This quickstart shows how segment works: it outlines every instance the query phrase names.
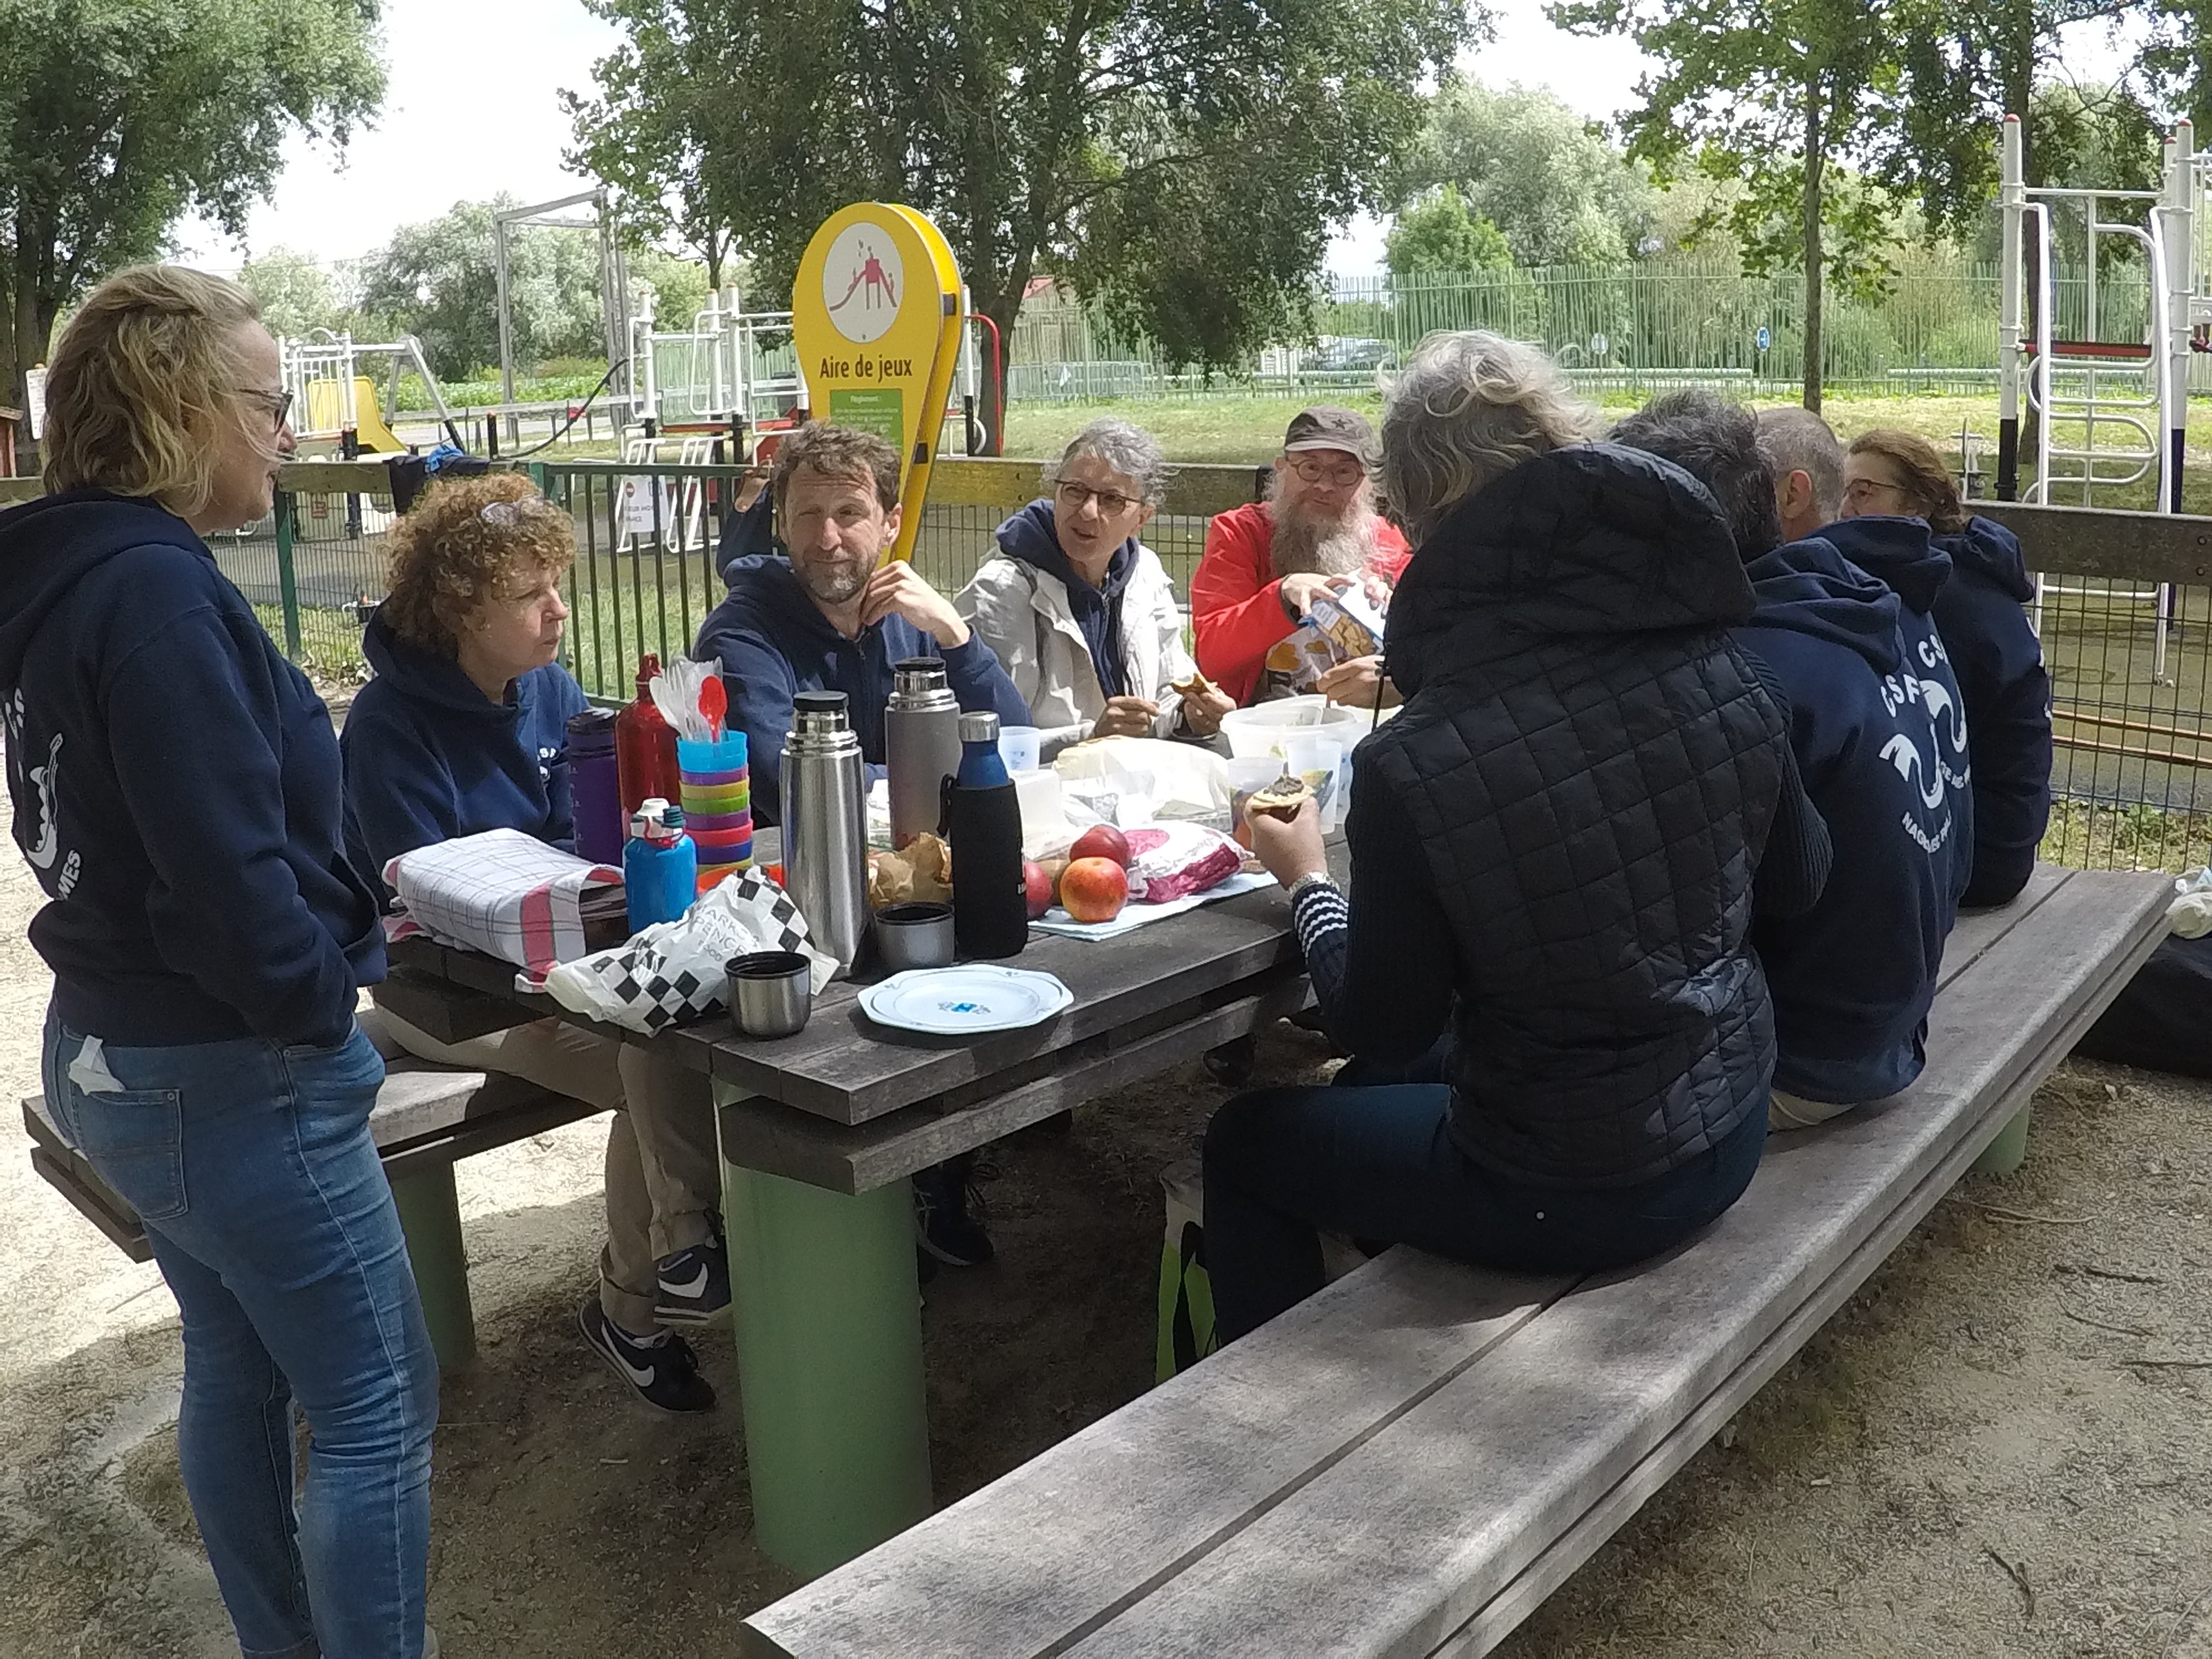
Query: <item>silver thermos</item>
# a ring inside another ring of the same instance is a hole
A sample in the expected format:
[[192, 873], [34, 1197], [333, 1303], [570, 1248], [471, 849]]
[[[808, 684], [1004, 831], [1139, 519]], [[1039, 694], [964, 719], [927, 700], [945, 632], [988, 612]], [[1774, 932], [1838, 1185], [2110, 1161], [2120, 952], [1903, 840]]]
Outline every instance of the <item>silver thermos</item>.
[[781, 775], [782, 848], [787, 890], [806, 921], [813, 943], [848, 969], [860, 951], [870, 918], [866, 897], [865, 773], [859, 737], [851, 729], [845, 692], [811, 690], [794, 696], [793, 728], [787, 736]]
[[957, 773], [962, 756], [958, 702], [947, 685], [945, 665], [940, 658], [923, 657], [902, 659], [894, 665], [894, 690], [885, 709], [885, 741], [890, 817], [893, 847], [902, 848], [921, 833], [941, 834], [945, 787]]

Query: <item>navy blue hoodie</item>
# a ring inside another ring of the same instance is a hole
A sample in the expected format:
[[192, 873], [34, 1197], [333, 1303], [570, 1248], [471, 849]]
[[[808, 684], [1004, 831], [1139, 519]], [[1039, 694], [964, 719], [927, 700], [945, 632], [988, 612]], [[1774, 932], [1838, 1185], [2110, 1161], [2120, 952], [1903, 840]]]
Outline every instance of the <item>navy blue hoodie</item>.
[[51, 901], [30, 923], [30, 939], [56, 975], [54, 1008], [68, 1027], [121, 1046], [189, 1045], [254, 1036], [283, 1044], [334, 1045], [351, 1029], [357, 986], [382, 979], [385, 963], [377, 899], [341, 847], [340, 757], [327, 710], [303, 674], [285, 659], [191, 527], [152, 501], [86, 490], [47, 496], [0, 515], [0, 705], [4, 707], [15, 836]]
[[[1963, 904], [1970, 908], [2000, 905], [2014, 898], [2027, 884], [2048, 822], [2052, 752], [2050, 683], [2040, 644], [2022, 607], [2035, 597], [2019, 543], [2011, 531], [1977, 515], [1962, 533], [1931, 537], [1931, 545], [1949, 554], [1954, 571], [1937, 598], [1933, 615], [1964, 696], [1968, 715], [1974, 809], [1973, 870]], [[1884, 574], [1878, 564], [1862, 562], [1872, 574]]]
[[380, 881], [389, 860], [422, 846], [497, 829], [514, 829], [567, 850], [573, 850], [574, 833], [566, 742], [566, 721], [588, 706], [586, 697], [566, 669], [554, 663], [519, 678], [503, 703], [493, 703], [454, 661], [409, 645], [376, 614], [364, 629], [363, 651], [376, 676], [356, 697], [343, 731], [347, 845], [357, 866]]
[[[1085, 641], [1105, 697], [1130, 695], [1121, 602], [1137, 565], [1139, 543], [1132, 537], [1111, 555], [1103, 586], [1094, 587], [1077, 572], [1058, 540], [1054, 506], [1042, 498], [1029, 504], [998, 526], [994, 539], [1007, 555], [1057, 579], [1066, 590], [1073, 619]], [[1146, 688], [1137, 695], [1151, 696], [1153, 688]]]
[[988, 645], [974, 635], [959, 648], [943, 651], [931, 636], [899, 616], [888, 616], [849, 641], [838, 632], [805, 591], [787, 560], [771, 554], [739, 558], [728, 570], [729, 593], [703, 623], [692, 655], [699, 660], [719, 659], [726, 681], [732, 724], [747, 734], [752, 809], [757, 822], [780, 823], [780, 770], [783, 744], [791, 728], [793, 696], [799, 691], [828, 690], [845, 691], [871, 782], [884, 775], [884, 713], [893, 686], [892, 664], [904, 657], [942, 657], [949, 684], [963, 710], [997, 712], [1003, 726], [1030, 723], [1026, 705]]
[[[1961, 699], [1929, 612], [1949, 568], [1918, 520], [1858, 519], [1765, 554], [1747, 564], [1758, 611], [1735, 636], [1775, 675], [1790, 703], [1792, 744], [1807, 791], [1831, 830], [1833, 861], [1820, 901], [1810, 913], [1786, 920], [1763, 915], [1753, 933], [1774, 999], [1778, 1054], [1774, 1087], [1811, 1101], [1850, 1104], [1881, 1098], [1907, 1086], [1923, 1069], [1926, 1020], [1943, 948], [1968, 877], [1972, 824], [1967, 737]], [[1889, 580], [1877, 580], [1844, 556], [1849, 546], [1867, 546], [1870, 535], [1882, 541]]]

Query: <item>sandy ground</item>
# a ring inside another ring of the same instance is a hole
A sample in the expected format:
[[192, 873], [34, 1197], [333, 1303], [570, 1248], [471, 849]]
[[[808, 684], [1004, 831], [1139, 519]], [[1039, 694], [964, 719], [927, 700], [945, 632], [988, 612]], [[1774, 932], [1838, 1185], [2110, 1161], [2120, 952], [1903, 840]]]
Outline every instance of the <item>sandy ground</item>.
[[[2085, 1656], [2212, 1659], [2212, 1089], [2083, 1066], [2045, 1091], [2029, 1165], [2009, 1180], [1970, 1178], [1801, 1358], [1503, 1650], [1518, 1659], [1800, 1655]], [[572, 1310], [592, 1283], [602, 1121], [582, 1123], [463, 1164], [460, 1184], [483, 1351], [475, 1371], [447, 1383], [437, 1456], [432, 1611], [450, 1656], [734, 1655], [736, 1620], [791, 1585], [751, 1543], [732, 1357], [720, 1337], [702, 1345], [725, 1406], [702, 1421], [670, 1422], [629, 1402], [573, 1336]], [[176, 1478], [173, 1423], [179, 1360], [174, 1309], [153, 1268], [131, 1266], [31, 1173], [12, 1101], [33, 1089], [46, 975], [22, 937], [35, 892], [17, 860], [0, 870], [0, 1303], [10, 1314], [0, 1353], [0, 1659], [144, 1659], [235, 1654]], [[971, 1491], [1149, 1383], [1161, 1214], [1157, 1170], [1185, 1151], [1220, 1091], [1196, 1068], [998, 1149], [989, 1192], [1000, 1263], [938, 1280], [927, 1293], [933, 1453], [940, 1498]], [[1314, 1040], [1285, 1029], [1263, 1046], [1262, 1078], [1312, 1074], [1325, 1060]]]

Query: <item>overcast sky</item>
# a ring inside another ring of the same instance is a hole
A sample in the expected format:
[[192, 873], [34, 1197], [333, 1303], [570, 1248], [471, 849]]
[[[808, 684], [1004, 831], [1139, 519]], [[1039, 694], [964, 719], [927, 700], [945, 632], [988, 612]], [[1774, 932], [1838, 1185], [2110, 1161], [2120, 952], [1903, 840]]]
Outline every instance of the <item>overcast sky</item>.
[[[504, 191], [524, 203], [550, 200], [589, 186], [560, 166], [570, 129], [556, 102], [559, 88], [588, 89], [592, 62], [612, 47], [618, 33], [570, 0], [384, 0], [384, 38], [391, 81], [377, 125], [356, 136], [342, 162], [325, 148], [295, 141], [272, 201], [255, 207], [242, 245], [202, 224], [187, 225], [179, 234], [184, 258], [210, 269], [233, 270], [246, 258], [282, 245], [328, 264], [380, 247], [398, 225], [436, 216], [457, 200], [488, 198]], [[1630, 105], [1643, 59], [1629, 41], [1567, 37], [1543, 21], [1540, 0], [1495, 0], [1498, 39], [1463, 59], [1466, 71], [1490, 84], [1545, 85], [1590, 118], [1608, 119]], [[1370, 221], [1343, 227], [1331, 253], [1333, 270], [1364, 275], [1381, 264], [1382, 227]], [[2079, 75], [2106, 73], [2114, 55], [2099, 24], [2077, 26], [2068, 39], [2068, 66]]]

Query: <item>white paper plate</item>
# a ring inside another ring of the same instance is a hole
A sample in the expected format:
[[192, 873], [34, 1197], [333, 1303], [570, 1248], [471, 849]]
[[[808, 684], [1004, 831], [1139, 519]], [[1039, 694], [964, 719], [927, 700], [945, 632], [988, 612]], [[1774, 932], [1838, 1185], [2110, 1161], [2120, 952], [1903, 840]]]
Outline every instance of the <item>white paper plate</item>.
[[1073, 994], [1052, 974], [984, 964], [902, 971], [860, 992], [858, 1000], [869, 1018], [886, 1026], [933, 1035], [965, 1036], [1021, 1029], [1042, 1022], [1073, 1005]]

